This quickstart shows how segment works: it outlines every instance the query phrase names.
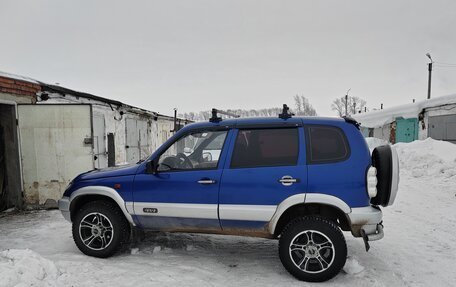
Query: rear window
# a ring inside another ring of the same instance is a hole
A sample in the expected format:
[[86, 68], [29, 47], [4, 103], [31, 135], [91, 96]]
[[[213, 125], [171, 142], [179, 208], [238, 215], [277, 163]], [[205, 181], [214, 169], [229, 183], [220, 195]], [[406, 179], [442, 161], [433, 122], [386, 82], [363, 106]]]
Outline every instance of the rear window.
[[348, 158], [350, 152], [348, 143], [346, 138], [343, 132], [340, 128], [335, 127], [323, 126], [312, 126], [308, 128], [308, 136], [309, 142], [308, 146], [309, 154], [309, 159], [310, 163], [324, 163], [342, 161]]
[[297, 164], [299, 148], [298, 132], [297, 128], [288, 128], [284, 129], [262, 129], [240, 130], [237, 135], [230, 168], [266, 167], [267, 166], [291, 166]]

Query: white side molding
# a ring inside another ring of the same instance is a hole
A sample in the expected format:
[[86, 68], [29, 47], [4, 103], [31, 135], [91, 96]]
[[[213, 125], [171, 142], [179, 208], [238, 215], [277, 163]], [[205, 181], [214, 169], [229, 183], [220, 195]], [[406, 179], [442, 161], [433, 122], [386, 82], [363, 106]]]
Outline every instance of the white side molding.
[[114, 200], [118, 205], [124, 214], [129, 223], [135, 226], [135, 224], [132, 218], [130, 213], [127, 211], [125, 202], [121, 196], [117, 192], [117, 191], [109, 187], [101, 186], [88, 186], [75, 190], [71, 195], [69, 199], [70, 206], [73, 200], [78, 197], [84, 195], [101, 195], [106, 196]]
[[277, 205], [241, 205], [221, 204], [219, 207], [220, 220], [234, 220], [257, 221], [262, 221], [269, 222], [277, 209]]
[[[212, 219], [218, 220], [217, 208], [217, 204], [203, 204], [181, 203], [169, 203], [147, 202], [133, 202], [135, 215], [144, 216], [172, 217], [187, 218]], [[147, 212], [147, 210], [154, 210], [154, 212]]]

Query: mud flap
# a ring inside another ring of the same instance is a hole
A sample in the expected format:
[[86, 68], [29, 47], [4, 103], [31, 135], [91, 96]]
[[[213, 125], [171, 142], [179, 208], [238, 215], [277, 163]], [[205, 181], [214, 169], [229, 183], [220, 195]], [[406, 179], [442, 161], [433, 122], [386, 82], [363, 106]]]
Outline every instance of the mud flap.
[[363, 229], [361, 229], [360, 232], [362, 236], [364, 243], [366, 251], [367, 252], [369, 251], [370, 247], [369, 242], [367, 241], [369, 241], [368, 237]]

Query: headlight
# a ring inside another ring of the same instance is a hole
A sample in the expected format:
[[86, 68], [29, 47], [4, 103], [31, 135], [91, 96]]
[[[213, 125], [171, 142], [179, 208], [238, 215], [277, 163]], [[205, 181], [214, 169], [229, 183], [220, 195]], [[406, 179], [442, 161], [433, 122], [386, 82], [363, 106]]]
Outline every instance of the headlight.
[[368, 194], [370, 198], [374, 198], [377, 194], [377, 187], [376, 189], [377, 183], [377, 170], [375, 167], [371, 166], [368, 171], [367, 174], [367, 188]]

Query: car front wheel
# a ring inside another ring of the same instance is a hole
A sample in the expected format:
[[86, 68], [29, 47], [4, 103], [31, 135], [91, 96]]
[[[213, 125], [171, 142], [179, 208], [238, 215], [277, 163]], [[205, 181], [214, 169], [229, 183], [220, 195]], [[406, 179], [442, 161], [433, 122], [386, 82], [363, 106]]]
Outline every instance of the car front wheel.
[[106, 201], [94, 201], [83, 205], [77, 212], [74, 218], [72, 228], [73, 238], [78, 248], [86, 255], [103, 258], [109, 257], [116, 253], [129, 238], [130, 233], [130, 229], [129, 225], [121, 211], [117, 206], [110, 202]]
[[345, 239], [341, 231], [335, 223], [322, 217], [314, 216], [307, 216], [296, 219], [289, 223], [282, 233], [279, 242], [279, 255], [282, 263], [289, 273], [300, 280], [312, 282], [320, 282], [328, 280], [332, 278], [339, 273], [345, 263], [347, 254], [347, 249]]

